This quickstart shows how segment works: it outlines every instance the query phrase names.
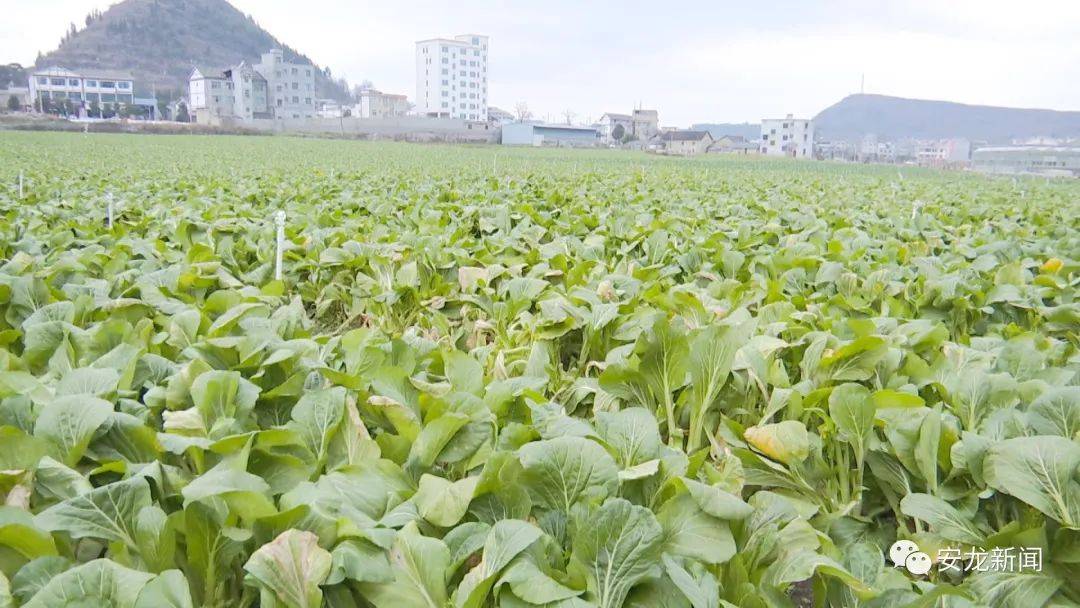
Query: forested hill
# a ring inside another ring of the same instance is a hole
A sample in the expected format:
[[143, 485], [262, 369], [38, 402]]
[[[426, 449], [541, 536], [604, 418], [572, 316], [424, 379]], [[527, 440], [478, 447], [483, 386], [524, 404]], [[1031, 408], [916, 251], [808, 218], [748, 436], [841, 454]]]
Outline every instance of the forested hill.
[[[71, 68], [91, 67], [130, 71], [135, 75], [140, 95], [154, 87], [164, 95], [186, 93], [187, 80], [193, 65], [228, 66], [243, 60], [256, 61], [262, 53], [272, 48], [282, 48], [288, 60], [319, 66], [308, 57], [283, 43], [225, 0], [123, 0], [105, 11], [88, 14], [78, 25], [73, 23], [57, 49], [38, 57], [37, 67], [59, 65]], [[319, 96], [343, 100], [348, 96], [348, 84], [334, 80], [328, 69], [317, 69]]]

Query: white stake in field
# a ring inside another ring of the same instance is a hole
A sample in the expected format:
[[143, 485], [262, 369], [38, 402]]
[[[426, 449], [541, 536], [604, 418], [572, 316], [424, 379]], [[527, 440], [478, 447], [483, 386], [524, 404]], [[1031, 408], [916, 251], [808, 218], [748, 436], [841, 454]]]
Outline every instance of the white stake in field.
[[282, 275], [283, 254], [284, 240], [284, 231], [286, 219], [286, 213], [282, 210], [275, 213], [276, 235], [276, 246], [275, 269], [275, 280], [282, 280]]

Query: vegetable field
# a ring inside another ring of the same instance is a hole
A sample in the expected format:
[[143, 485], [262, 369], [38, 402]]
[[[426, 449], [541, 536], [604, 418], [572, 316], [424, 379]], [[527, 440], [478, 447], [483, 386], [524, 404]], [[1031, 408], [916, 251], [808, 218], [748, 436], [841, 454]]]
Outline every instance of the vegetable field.
[[[999, 179], [907, 169], [722, 159], [675, 160], [606, 151], [515, 150], [297, 139], [0, 133], [0, 606], [502, 608], [933, 607], [1080, 606], [1080, 183]], [[280, 278], [276, 278], [277, 211], [285, 212]]]

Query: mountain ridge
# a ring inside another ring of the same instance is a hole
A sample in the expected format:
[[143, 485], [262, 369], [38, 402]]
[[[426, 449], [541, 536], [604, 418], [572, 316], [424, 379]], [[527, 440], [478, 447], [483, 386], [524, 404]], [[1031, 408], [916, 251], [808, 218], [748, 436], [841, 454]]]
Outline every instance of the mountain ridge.
[[959, 137], [992, 143], [1007, 143], [1013, 139], [1043, 136], [1062, 138], [1080, 138], [1080, 111], [1064, 111], [1036, 108], [1017, 108], [909, 98], [872, 94], [851, 94], [823, 110], [814, 117], [816, 134], [827, 139], [857, 139], [869, 134], [889, 139], [909, 138], [932, 139]]

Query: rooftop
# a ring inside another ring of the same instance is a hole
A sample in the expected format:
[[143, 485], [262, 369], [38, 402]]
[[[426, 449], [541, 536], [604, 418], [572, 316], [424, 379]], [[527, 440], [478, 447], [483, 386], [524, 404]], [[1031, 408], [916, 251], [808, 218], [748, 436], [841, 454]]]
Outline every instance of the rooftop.
[[84, 77], [117, 80], [134, 80], [133, 75], [129, 72], [125, 71], [100, 68], [86, 68], [72, 69], [61, 66], [50, 66], [42, 69], [33, 71], [33, 75], [54, 76]]
[[192, 76], [196, 70], [205, 78], [216, 78], [220, 79], [224, 78], [224, 72], [230, 68], [208, 66], [206, 65], [197, 65], [192, 67]]
[[977, 148], [974, 152], [1022, 152], [1026, 151], [1031, 152], [1056, 153], [1080, 153], [1080, 146], [1044, 146], [1034, 145], [1030, 146], [1018, 145], [1016, 146], [990, 146]]
[[675, 131], [668, 131], [661, 134], [661, 141], [699, 141], [710, 135], [707, 131], [679, 130]]
[[449, 38], [440, 38], [431, 38], [417, 41], [416, 44], [420, 44], [432, 42], [446, 43], [455, 45], [466, 46], [474, 46], [471, 41]]
[[582, 131], [596, 131], [596, 127], [576, 125], [558, 124], [532, 122], [516, 122], [506, 126], [523, 125], [527, 125], [534, 128], [545, 129], [575, 130]]

